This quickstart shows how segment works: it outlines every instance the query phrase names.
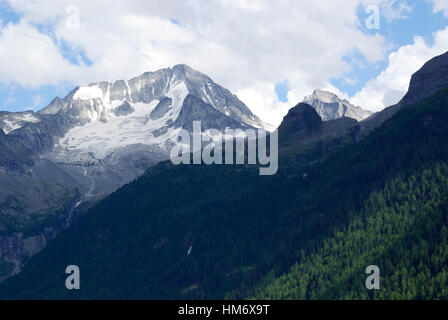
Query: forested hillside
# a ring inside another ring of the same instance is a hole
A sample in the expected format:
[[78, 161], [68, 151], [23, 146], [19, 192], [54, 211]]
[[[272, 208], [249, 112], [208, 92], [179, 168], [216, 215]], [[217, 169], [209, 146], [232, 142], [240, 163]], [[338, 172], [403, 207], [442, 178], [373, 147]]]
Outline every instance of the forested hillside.
[[[234, 298], [364, 298], [445, 298], [447, 285], [447, 258], [448, 90], [444, 89], [422, 103], [406, 106], [368, 136], [357, 142], [349, 142], [346, 137], [316, 142], [299, 152], [290, 147], [281, 153], [278, 175], [261, 177], [255, 166], [174, 166], [167, 161], [150, 169], [141, 177], [120, 189], [76, 221], [70, 229], [62, 233], [28, 264], [21, 273], [0, 285], [0, 298], [59, 298], [68, 299], [91, 298], [207, 299]], [[364, 289], [365, 267], [371, 263], [380, 266], [382, 277], [382, 289], [374, 293]], [[65, 266], [77, 264], [81, 271], [81, 290], [69, 291], [65, 289]]]
[[[448, 293], [448, 165], [444, 162], [418, 172], [405, 180], [401, 177], [394, 178], [381, 191], [372, 193], [359, 213], [352, 213], [355, 217], [348, 226], [339, 229], [318, 248], [311, 250], [301, 250], [299, 262], [292, 267], [288, 273], [277, 278], [271, 273], [254, 289], [249, 290], [249, 297], [260, 299], [367, 299], [371, 298], [386, 299], [448, 299]], [[381, 271], [381, 289], [377, 292], [368, 292], [364, 285], [366, 265], [377, 264]]]

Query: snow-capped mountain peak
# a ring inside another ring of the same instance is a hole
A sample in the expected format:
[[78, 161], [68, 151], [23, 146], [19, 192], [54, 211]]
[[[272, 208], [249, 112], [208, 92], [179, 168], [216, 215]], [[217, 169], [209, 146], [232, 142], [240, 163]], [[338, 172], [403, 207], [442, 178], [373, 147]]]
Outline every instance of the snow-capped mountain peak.
[[[172, 94], [171, 90], [183, 83], [183, 99], [188, 94], [192, 94], [225, 115], [253, 127], [265, 127], [266, 125], [245, 106], [238, 98], [206, 76], [184, 64], [180, 64], [168, 69], [164, 69], [154, 72], [147, 72], [129, 80], [120, 80], [113, 82], [102, 82], [76, 88], [64, 99], [56, 99], [47, 107], [39, 112], [43, 114], [49, 114], [64, 113], [75, 117], [81, 121], [108, 121], [113, 110], [125, 103], [133, 104], [138, 103], [149, 104], [156, 100], [160, 101]], [[181, 101], [174, 101], [174, 105]]]
[[[183, 113], [183, 121], [177, 120], [184, 106], [185, 99], [190, 95], [194, 96], [197, 100], [190, 100], [188, 104], [202, 102], [207, 108], [215, 110], [220, 121], [213, 123], [223, 130], [230, 122], [235, 127], [263, 127], [264, 125], [238, 98], [206, 76], [185, 65], [177, 65], [169, 69], [164, 69], [154, 72], [147, 72], [129, 80], [120, 80], [113, 82], [102, 82], [76, 88], [63, 99], [56, 99], [46, 108], [42, 110], [40, 114], [56, 114], [71, 118], [79, 124], [69, 130], [65, 136], [60, 138], [55, 147], [58, 161], [65, 162], [77, 157], [73, 153], [88, 153], [101, 160], [116, 149], [137, 144], [156, 146], [165, 150], [170, 137], [180, 127], [190, 127], [185, 121], [202, 120], [206, 122], [206, 116], [199, 119], [191, 119]], [[206, 108], [201, 107], [207, 114]]]
[[[238, 128], [265, 127], [264, 123], [256, 116], [234, 95], [228, 90], [215, 83], [211, 78], [185, 65], [177, 65], [171, 68], [162, 69], [154, 72], [147, 72], [128, 80], [104, 81], [76, 87], [64, 98], [57, 97], [45, 108], [38, 112], [18, 113], [0, 113], [0, 143], [6, 151], [7, 156], [0, 165], [12, 170], [26, 168], [30, 170], [39, 163], [51, 163], [65, 172], [66, 177], [70, 177], [70, 185], [86, 192], [88, 196], [107, 193], [135, 178], [151, 165], [168, 158], [173, 143], [171, 139], [181, 129], [192, 130], [193, 121], [201, 120], [203, 131], [212, 128], [223, 131], [227, 128]], [[26, 150], [25, 154], [20, 150]]]

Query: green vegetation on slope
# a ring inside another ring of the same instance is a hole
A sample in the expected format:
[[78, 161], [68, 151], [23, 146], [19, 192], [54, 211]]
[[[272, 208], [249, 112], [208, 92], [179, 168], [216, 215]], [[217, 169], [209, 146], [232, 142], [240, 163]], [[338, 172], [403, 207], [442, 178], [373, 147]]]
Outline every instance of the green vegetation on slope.
[[[381, 127], [361, 141], [331, 149], [336, 151], [319, 162], [314, 161], [320, 156], [313, 156], [310, 163], [303, 162], [304, 157], [293, 152], [288, 145], [290, 155], [281, 157], [278, 175], [262, 178], [254, 166], [174, 166], [166, 162], [149, 169], [144, 175], [116, 192], [96, 206], [53, 241], [25, 267], [21, 273], [0, 285], [0, 298], [188, 298], [221, 298], [278, 297], [329, 298], [368, 297], [368, 292], [362, 287], [365, 276], [362, 264], [379, 264], [387, 276], [378, 298], [444, 297], [446, 269], [436, 267], [445, 261], [446, 245], [437, 234], [446, 223], [446, 163], [448, 159], [448, 90], [444, 90], [422, 103], [405, 107]], [[81, 291], [65, 290], [65, 266], [77, 264], [81, 270]], [[399, 277], [403, 269], [409, 270], [405, 285]], [[423, 181], [424, 176], [431, 181], [420, 188], [414, 180]], [[318, 142], [314, 147], [317, 155], [325, 148]], [[327, 262], [336, 266], [334, 273], [328, 272]], [[415, 236], [426, 241], [426, 245], [415, 241]], [[343, 242], [354, 241], [353, 249]], [[412, 275], [417, 275], [418, 280], [408, 281]], [[385, 212], [377, 212], [375, 208], [383, 208]], [[284, 285], [291, 278], [293, 285]], [[405, 220], [393, 216], [394, 212]], [[308, 155], [314, 155], [311, 147]]]
[[[443, 162], [412, 176], [405, 181], [400, 176], [389, 182], [383, 190], [371, 194], [364, 207], [348, 225], [340, 229], [323, 242], [322, 246], [310, 252], [302, 250], [300, 262], [294, 265], [288, 273], [276, 278], [270, 273], [256, 288], [249, 290], [255, 299], [368, 299], [374, 297], [380, 299], [448, 299], [448, 165]], [[365, 276], [364, 271], [367, 266], [372, 264], [379, 265], [381, 273], [381, 290], [375, 293], [367, 291], [364, 286]]]

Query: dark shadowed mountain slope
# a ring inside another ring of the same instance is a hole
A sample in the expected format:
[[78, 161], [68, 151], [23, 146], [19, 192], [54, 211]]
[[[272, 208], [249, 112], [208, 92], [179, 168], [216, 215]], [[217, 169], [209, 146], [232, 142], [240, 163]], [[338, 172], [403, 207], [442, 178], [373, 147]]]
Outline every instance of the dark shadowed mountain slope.
[[289, 110], [278, 129], [280, 135], [287, 136], [291, 135], [304, 138], [321, 133], [322, 120], [315, 110], [309, 105], [304, 103], [300, 103], [295, 107]]
[[412, 75], [408, 91], [399, 104], [403, 106], [406, 105], [419, 102], [431, 96], [438, 91], [448, 86], [448, 52], [436, 57], [425, 63], [421, 69]]
[[380, 112], [374, 114], [365, 120], [361, 122], [361, 134], [367, 134], [371, 130], [378, 127], [385, 121], [394, 115], [399, 110], [409, 104], [420, 102], [429, 97], [439, 90], [448, 86], [448, 52], [430, 60], [419, 70], [411, 77], [409, 88], [406, 94], [398, 104], [389, 107]]
[[357, 132], [359, 127], [358, 123], [355, 119], [344, 117], [333, 120], [323, 121], [314, 108], [305, 103], [301, 103], [289, 110], [278, 129], [281, 146], [286, 149], [288, 146], [293, 150], [301, 150], [299, 146], [305, 146], [318, 141], [334, 143], [334, 139], [340, 139], [350, 143], [353, 139], [353, 133]]

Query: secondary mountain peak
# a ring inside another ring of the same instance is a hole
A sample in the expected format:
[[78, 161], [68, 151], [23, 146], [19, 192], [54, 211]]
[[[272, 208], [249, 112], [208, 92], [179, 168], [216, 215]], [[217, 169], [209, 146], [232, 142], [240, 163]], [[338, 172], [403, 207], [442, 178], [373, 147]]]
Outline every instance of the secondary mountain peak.
[[301, 102], [293, 108], [289, 110], [288, 114], [284, 118], [278, 130], [281, 141], [281, 144], [285, 145], [294, 144], [292, 145], [304, 144], [319, 140], [324, 140], [328, 138], [342, 137], [348, 133], [350, 129], [354, 128], [358, 124], [357, 120], [345, 116], [333, 120], [323, 121], [315, 108], [308, 104]]
[[[329, 103], [333, 103], [338, 102], [340, 101], [339, 97], [335, 94], [331, 92], [319, 89], [316, 89], [311, 96], [323, 102]], [[310, 96], [306, 97], [309, 98], [310, 98]]]
[[372, 113], [359, 107], [353, 105], [345, 99], [341, 99], [335, 94], [331, 92], [318, 89], [316, 89], [313, 94], [305, 97], [303, 102], [307, 103], [313, 107], [321, 117], [323, 121], [334, 120], [343, 117], [348, 117], [360, 121], [370, 116]]
[[295, 136], [308, 136], [318, 131], [322, 122], [321, 118], [313, 107], [308, 104], [304, 103], [300, 103], [288, 111], [288, 114], [284, 117], [282, 122], [279, 128], [279, 135], [282, 136], [294, 135]]

